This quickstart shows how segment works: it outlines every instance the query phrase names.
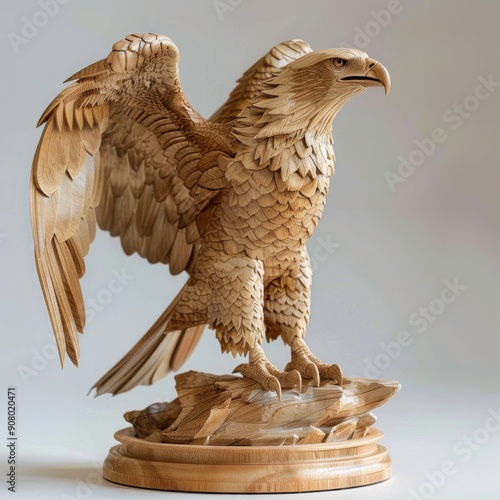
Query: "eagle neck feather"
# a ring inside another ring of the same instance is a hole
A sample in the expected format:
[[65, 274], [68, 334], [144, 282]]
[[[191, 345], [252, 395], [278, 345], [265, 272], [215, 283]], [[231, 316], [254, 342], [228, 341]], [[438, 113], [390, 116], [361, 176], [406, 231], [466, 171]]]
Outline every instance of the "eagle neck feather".
[[[292, 146], [298, 141], [304, 141], [308, 146], [314, 144], [329, 149], [333, 158], [332, 122], [343, 105], [351, 96], [340, 90], [336, 91], [330, 85], [331, 78], [325, 74], [326, 67], [320, 66], [295, 69], [287, 68], [271, 79], [261, 84], [257, 94], [239, 116], [234, 125], [233, 134], [240, 142], [259, 152], [256, 159], [261, 167], [271, 159], [282, 154], [283, 150]], [[255, 141], [259, 143], [255, 148]]]

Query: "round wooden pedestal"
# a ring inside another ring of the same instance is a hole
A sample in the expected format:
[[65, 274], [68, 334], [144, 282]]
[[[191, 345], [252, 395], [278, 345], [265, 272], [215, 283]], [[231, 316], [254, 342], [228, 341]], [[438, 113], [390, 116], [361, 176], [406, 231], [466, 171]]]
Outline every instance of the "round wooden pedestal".
[[377, 443], [384, 434], [372, 428], [365, 437], [340, 442], [317, 444], [306, 444], [286, 446], [214, 446], [156, 443], [137, 438], [132, 427], [116, 432], [115, 437], [121, 444], [111, 449], [103, 467], [103, 476], [110, 481], [131, 486], [161, 490], [220, 493], [267, 493], [300, 492], [338, 489], [371, 484], [388, 479], [391, 474], [391, 461], [385, 448]]

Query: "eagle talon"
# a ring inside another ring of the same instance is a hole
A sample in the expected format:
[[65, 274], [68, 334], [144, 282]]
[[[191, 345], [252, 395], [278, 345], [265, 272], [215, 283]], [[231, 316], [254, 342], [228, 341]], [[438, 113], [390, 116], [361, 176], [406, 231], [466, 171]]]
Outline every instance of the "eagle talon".
[[336, 381], [337, 386], [338, 385], [342, 385], [343, 380], [343, 376], [342, 371], [339, 365], [335, 364], [331, 365], [326, 365], [326, 367], [325, 371], [326, 375], [325, 378]]
[[302, 377], [299, 371], [297, 370], [285, 370], [286, 375], [285, 380], [285, 386], [291, 388], [296, 387], [299, 393], [302, 392]]
[[268, 379], [267, 380], [267, 390], [271, 392], [275, 392], [279, 400], [281, 401], [282, 397], [282, 392], [281, 385], [279, 381], [276, 377], [272, 377]]
[[237, 366], [232, 373], [239, 373], [248, 378], [253, 380], [259, 384], [264, 390], [276, 393], [277, 397], [281, 400], [282, 394], [282, 388], [297, 388], [300, 393], [302, 386], [302, 378], [301, 374], [298, 370], [282, 371], [278, 369], [267, 360], [263, 351], [259, 346], [250, 352], [250, 357], [248, 365], [244, 363]]
[[306, 367], [305, 371], [306, 373], [307, 378], [312, 379], [316, 387], [320, 387], [320, 381], [321, 383], [319, 368], [318, 370], [318, 366], [313, 363], [309, 363]]
[[240, 373], [240, 374], [244, 375], [243, 371], [246, 366], [249, 366], [245, 364], [241, 364], [239, 365], [233, 369], [232, 374]]
[[286, 370], [297, 369], [306, 379], [311, 379], [316, 387], [320, 387], [321, 379], [334, 381], [339, 387], [342, 383], [343, 379], [341, 368], [336, 364], [327, 364], [322, 362], [315, 356], [311, 352], [305, 342], [301, 339], [296, 339], [292, 345], [292, 361], [287, 365]]

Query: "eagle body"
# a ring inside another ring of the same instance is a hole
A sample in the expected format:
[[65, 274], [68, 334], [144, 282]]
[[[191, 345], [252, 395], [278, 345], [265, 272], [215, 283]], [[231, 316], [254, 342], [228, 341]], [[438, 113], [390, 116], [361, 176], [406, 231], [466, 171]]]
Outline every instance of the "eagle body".
[[[312, 270], [305, 245], [321, 218], [334, 168], [332, 121], [347, 99], [369, 86], [390, 86], [386, 68], [355, 49], [330, 49], [314, 52], [304, 41], [294, 40], [277, 45], [246, 72], [224, 105], [207, 121], [195, 111], [184, 96], [178, 77], [178, 50], [170, 39], [156, 34], [134, 34], [117, 43], [108, 57], [78, 72], [70, 79], [75, 81], [50, 104], [39, 123], [47, 122], [34, 159], [31, 189], [32, 214], [36, 264], [62, 361], [66, 352], [75, 364], [78, 360], [78, 334], [83, 332], [85, 315], [79, 282], [85, 270], [83, 259], [95, 234], [96, 223], [119, 238], [127, 255], [136, 252], [152, 263], [167, 263], [174, 275], [186, 270], [190, 277], [178, 295], [139, 342], [94, 385], [98, 394], [123, 392], [141, 384], [150, 384], [181, 366], [194, 348], [206, 325], [214, 330], [224, 352], [249, 356], [249, 362], [235, 370], [259, 382], [264, 388], [281, 394], [281, 387], [301, 387], [302, 378], [343, 380], [339, 366], [325, 364], [312, 354], [304, 341], [309, 317]], [[291, 348], [292, 359], [283, 372], [267, 361], [261, 344], [279, 337]]]

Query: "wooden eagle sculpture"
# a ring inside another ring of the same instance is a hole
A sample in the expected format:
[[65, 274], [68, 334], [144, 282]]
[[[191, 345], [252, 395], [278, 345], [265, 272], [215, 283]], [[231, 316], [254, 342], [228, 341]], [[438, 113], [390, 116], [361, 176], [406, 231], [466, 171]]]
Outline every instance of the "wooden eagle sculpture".
[[[207, 121], [191, 107], [181, 89], [178, 71], [179, 51], [168, 37], [148, 33], [131, 35], [114, 44], [108, 57], [87, 67], [67, 80], [76, 80], [56, 97], [38, 121], [45, 126], [34, 158], [30, 189], [36, 265], [62, 363], [66, 353], [76, 366], [79, 356], [78, 334], [84, 331], [85, 311], [79, 280], [85, 272], [84, 258], [99, 226], [119, 238], [127, 255], [136, 252], [150, 262], [168, 264], [173, 275], [186, 271], [190, 277], [177, 296], [139, 342], [95, 384], [96, 394], [125, 392], [140, 384], [148, 385], [181, 366], [195, 347], [206, 325], [214, 330], [224, 352], [248, 356], [248, 364], [241, 364], [235, 370], [281, 396], [281, 388], [301, 387], [302, 379], [343, 381], [339, 366], [322, 362], [312, 354], [304, 340], [310, 312], [311, 265], [305, 245], [320, 220], [334, 168], [332, 121], [346, 100], [368, 87], [383, 86], [388, 93], [391, 79], [384, 66], [356, 49], [333, 49], [314, 51], [301, 39], [278, 44], [246, 72], [221, 108]], [[282, 372], [267, 360], [261, 344], [279, 337], [291, 348], [291, 360]]]

